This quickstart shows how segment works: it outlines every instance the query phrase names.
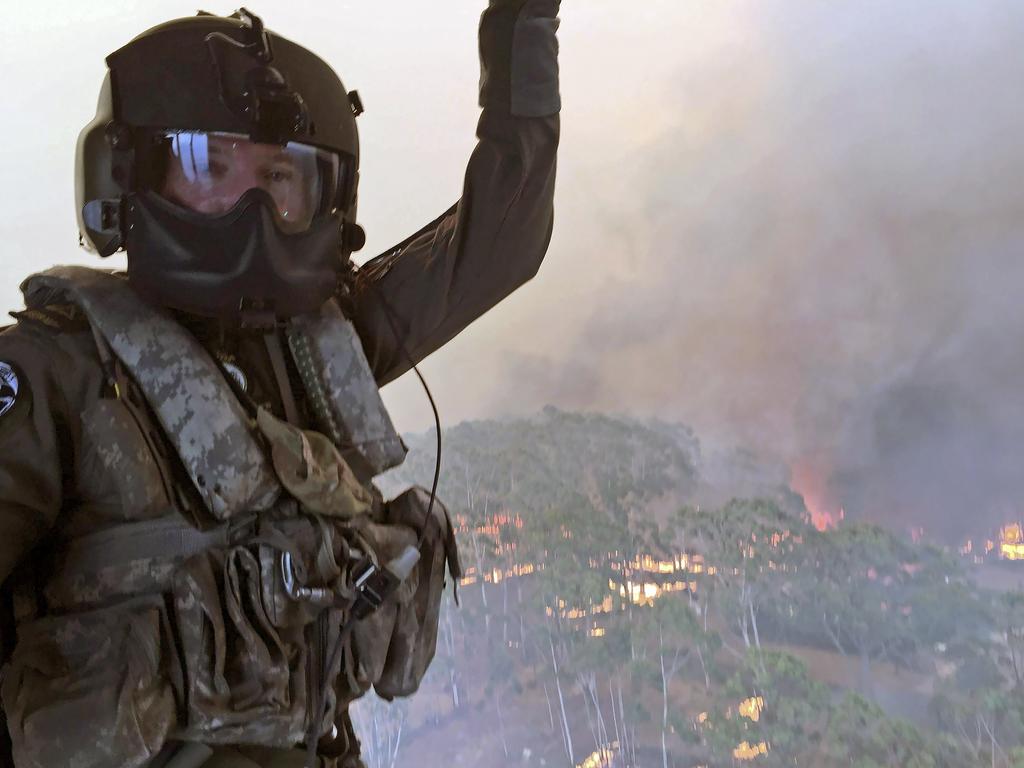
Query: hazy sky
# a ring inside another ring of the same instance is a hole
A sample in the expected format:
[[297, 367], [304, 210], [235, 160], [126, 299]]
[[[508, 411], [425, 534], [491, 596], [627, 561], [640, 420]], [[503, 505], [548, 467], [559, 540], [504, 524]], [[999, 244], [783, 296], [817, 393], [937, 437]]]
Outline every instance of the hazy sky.
[[[544, 403], [668, 417], [693, 424], [705, 439], [741, 442], [793, 465], [818, 503], [962, 534], [978, 519], [997, 521], [1021, 513], [1024, 433], [1024, 303], [1024, 203], [1018, 188], [1024, 171], [1019, 30], [1024, 28], [1024, 7], [1018, 2], [752, 0], [748, 2], [564, 0], [562, 9], [563, 133], [554, 240], [538, 278], [423, 365], [445, 421], [535, 410]], [[264, 3], [252, 7], [273, 28], [321, 53], [363, 97], [361, 217], [370, 235], [366, 254], [379, 253], [454, 202], [473, 140], [477, 75], [475, 28], [482, 0]], [[2, 216], [7, 282], [0, 286], [0, 308], [17, 306], [16, 284], [30, 271], [60, 262], [90, 263], [76, 248], [71, 165], [75, 136], [92, 115], [105, 55], [151, 24], [196, 10], [177, 2], [49, 3], [45, 13], [9, 10], [0, 42], [5, 73]], [[430, 410], [410, 379], [384, 390], [401, 430], [427, 427]]]

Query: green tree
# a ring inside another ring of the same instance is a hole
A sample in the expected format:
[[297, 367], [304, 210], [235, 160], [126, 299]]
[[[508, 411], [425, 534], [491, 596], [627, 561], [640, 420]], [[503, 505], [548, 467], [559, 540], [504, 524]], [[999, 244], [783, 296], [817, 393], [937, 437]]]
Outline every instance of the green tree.
[[672, 700], [671, 687], [678, 673], [693, 665], [700, 670], [706, 687], [710, 687], [709, 666], [713, 665], [714, 656], [720, 643], [717, 633], [707, 632], [692, 607], [680, 595], [667, 595], [639, 613], [636, 631], [649, 657], [645, 657], [647, 674], [653, 679], [661, 694], [661, 747], [663, 768], [670, 766], [668, 740], [670, 731], [683, 732], [684, 728], [682, 719]]
[[804, 664], [791, 655], [773, 651], [758, 652], [751, 648], [743, 662], [721, 691], [718, 704], [698, 729], [716, 762], [726, 763], [733, 758], [734, 752], [742, 743], [756, 748], [763, 744], [764, 753], [758, 756], [757, 766], [778, 766], [810, 765], [827, 720], [828, 692], [824, 686], [811, 678]]
[[733, 500], [719, 510], [703, 511], [690, 507], [682, 508], [674, 518], [678, 540], [688, 550], [695, 550], [703, 555], [707, 567], [715, 569], [714, 577], [702, 581], [709, 593], [709, 601], [717, 607], [729, 625], [740, 633], [746, 647], [761, 649], [761, 636], [758, 618], [768, 597], [774, 602], [788, 591], [788, 583], [796, 577], [791, 564], [807, 527], [801, 519], [781, 510], [772, 500]]
[[1018, 590], [998, 595], [993, 601], [992, 610], [992, 622], [1002, 637], [1007, 662], [1012, 674], [1015, 685], [1019, 688], [1024, 687], [1024, 591]]
[[962, 752], [968, 756], [972, 765], [994, 766], [998, 768], [1017, 768], [1024, 753], [1024, 691], [1018, 688], [991, 687], [967, 691], [946, 691], [937, 695], [932, 705], [941, 729], [951, 737]]
[[854, 693], [848, 693], [831, 712], [823, 740], [822, 753], [828, 760], [829, 765], [838, 766], [845, 765], [860, 768], [953, 768], [964, 765], [962, 761], [964, 757], [950, 740], [934, 733], [926, 735], [909, 723], [889, 716], [881, 708]]
[[856, 654], [861, 658], [863, 690], [873, 697], [871, 659], [882, 657], [898, 663], [906, 663], [920, 644], [913, 614], [913, 601], [923, 593], [921, 588], [934, 589], [936, 585], [914, 577], [922, 566], [919, 548], [879, 526], [866, 523], [853, 523], [808, 539], [812, 547], [813, 566], [802, 568], [802, 586], [797, 603], [796, 620], [811, 623], [820, 618], [820, 623], [840, 654]]
[[510, 756], [503, 705], [503, 701], [510, 695], [522, 693], [516, 661], [506, 641], [501, 641], [496, 636], [491, 639], [488, 657], [487, 679], [484, 694], [494, 704], [499, 734], [505, 759], [509, 760]]

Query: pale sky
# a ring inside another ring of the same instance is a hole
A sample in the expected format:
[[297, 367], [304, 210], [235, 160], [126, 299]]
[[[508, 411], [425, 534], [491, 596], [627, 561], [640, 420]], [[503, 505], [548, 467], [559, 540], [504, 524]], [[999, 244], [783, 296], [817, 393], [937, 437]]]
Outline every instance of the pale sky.
[[[894, 513], [915, 519], [943, 507], [954, 520], [965, 507], [1024, 510], [1024, 403], [1018, 383], [1024, 379], [1024, 197], [1024, 111], [1021, 106], [1023, 5], [1017, 0], [859, 0], [841, 3], [818, 0], [562, 0], [563, 125], [554, 238], [540, 276], [423, 364], [445, 422], [535, 411], [543, 405], [653, 415], [688, 422], [705, 438], [745, 444], [817, 476], [827, 501], [879, 517]], [[436, 216], [458, 197], [477, 116], [476, 22], [485, 0], [365, 0], [342, 2], [295, 0], [255, 4], [268, 26], [321, 54], [364, 99], [360, 217], [370, 236], [365, 255], [377, 254]], [[76, 135], [93, 113], [105, 55], [147, 27], [196, 9], [176, 2], [55, 2], [39, 13], [22, 4], [7, 10], [0, 45], [5, 82], [0, 207], [6, 281], [0, 282], [0, 309], [18, 306], [17, 284], [27, 273], [58, 263], [97, 263], [76, 248], [72, 161]], [[397, 425], [403, 431], [428, 427], [431, 412], [411, 376], [384, 389]], [[234, 6], [214, 5], [205, 10], [228, 14]]]
[[[435, 217], [459, 197], [466, 162], [474, 144], [478, 72], [476, 26], [484, 1], [364, 0], [326, 3], [307, 0], [265, 0], [252, 6], [270, 28], [314, 50], [334, 67], [347, 87], [359, 90], [367, 111], [359, 120], [362, 143], [360, 217], [370, 239], [361, 257], [379, 253]], [[20, 307], [19, 281], [32, 272], [59, 263], [100, 264], [97, 258], [77, 248], [73, 190], [73, 160], [76, 135], [93, 114], [106, 55], [148, 27], [195, 11], [193, 5], [169, 1], [84, 3], [55, 0], [41, 13], [21, 4], [7, 10], [0, 34], [0, 61], [10, 76], [0, 133], [0, 160], [5, 178], [18, 181], [0, 188], [0, 236], [4, 244], [5, 281], [0, 282], [0, 311]], [[686, 14], [682, 3], [660, 0], [638, 4], [624, 17], [622, 4], [605, 0], [568, 0], [564, 7], [561, 37], [565, 111], [559, 199], [566, 189], [586, 189], [587, 184], [572, 184], [571, 176], [599, 174], [602, 163], [627, 151], [629, 142], [657, 132], [662, 88], [682, 60], [675, 53], [676, 35]], [[560, 225], [543, 276], [425, 364], [448, 422], [481, 412], [483, 396], [447, 395], [439, 370], [458, 370], [452, 382], [482, 378], [525, 313], [543, 313], [556, 323], [563, 293], [579, 290], [559, 245], [571, 239]], [[429, 407], [409, 381], [398, 382], [385, 392], [400, 428], [422, 428], [430, 423]], [[203, 10], [229, 14], [235, 6], [213, 4]], [[515, 346], [529, 349], [530, 339], [518, 338]], [[579, 200], [581, 211], [593, 207]]]

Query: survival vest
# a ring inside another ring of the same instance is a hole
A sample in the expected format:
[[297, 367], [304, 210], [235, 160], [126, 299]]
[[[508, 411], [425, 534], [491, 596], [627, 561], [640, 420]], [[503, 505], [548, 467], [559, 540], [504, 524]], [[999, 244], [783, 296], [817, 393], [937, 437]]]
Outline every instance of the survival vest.
[[[165, 487], [166, 494], [138, 492], [137, 512], [127, 522], [61, 541], [42, 589], [46, 615], [19, 622], [16, 648], [2, 678], [3, 702], [18, 768], [142, 766], [169, 740], [290, 747], [312, 734], [325, 735], [348, 703], [373, 685], [385, 698], [414, 692], [433, 656], [445, 571], [460, 575], [452, 527], [440, 503], [428, 520], [428, 494], [417, 487], [386, 503], [367, 486], [368, 479], [402, 462], [406, 451], [385, 409], [355, 330], [332, 300], [315, 315], [292, 319], [284, 332], [319, 430], [302, 430], [260, 409], [255, 415], [239, 402], [216, 362], [168, 313], [141, 300], [122, 277], [99, 270], [63, 266], [31, 277], [22, 285], [29, 308], [59, 301], [75, 303], [88, 318], [115, 396], [94, 403], [81, 419], [107, 470], [187, 478], [187, 487]], [[411, 546], [419, 548], [420, 560], [394, 594], [346, 634], [341, 633], [368, 567], [385, 565]], [[154, 510], [152, 497], [171, 501]], [[342, 652], [330, 660], [328, 650], [337, 644]]]

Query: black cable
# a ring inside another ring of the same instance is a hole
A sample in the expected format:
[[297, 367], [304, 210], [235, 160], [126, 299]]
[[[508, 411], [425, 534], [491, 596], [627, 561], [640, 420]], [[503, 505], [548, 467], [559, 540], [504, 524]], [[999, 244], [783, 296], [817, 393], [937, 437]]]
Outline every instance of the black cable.
[[[413, 357], [405, 344], [408, 333], [400, 333], [397, 323], [397, 315], [386, 298], [371, 280], [360, 281], [360, 286], [364, 285], [370, 289], [384, 311], [385, 316], [400, 349], [422, 385], [432, 409], [435, 422], [436, 444], [436, 452], [434, 473], [427, 512], [427, 522], [424, 527], [417, 542], [417, 549], [421, 546], [427, 530], [427, 526], [432, 519], [432, 512], [435, 501], [441, 465], [442, 442], [441, 427], [438, 409], [431, 392]], [[359, 269], [354, 263], [350, 263], [354, 283], [360, 279]]]

